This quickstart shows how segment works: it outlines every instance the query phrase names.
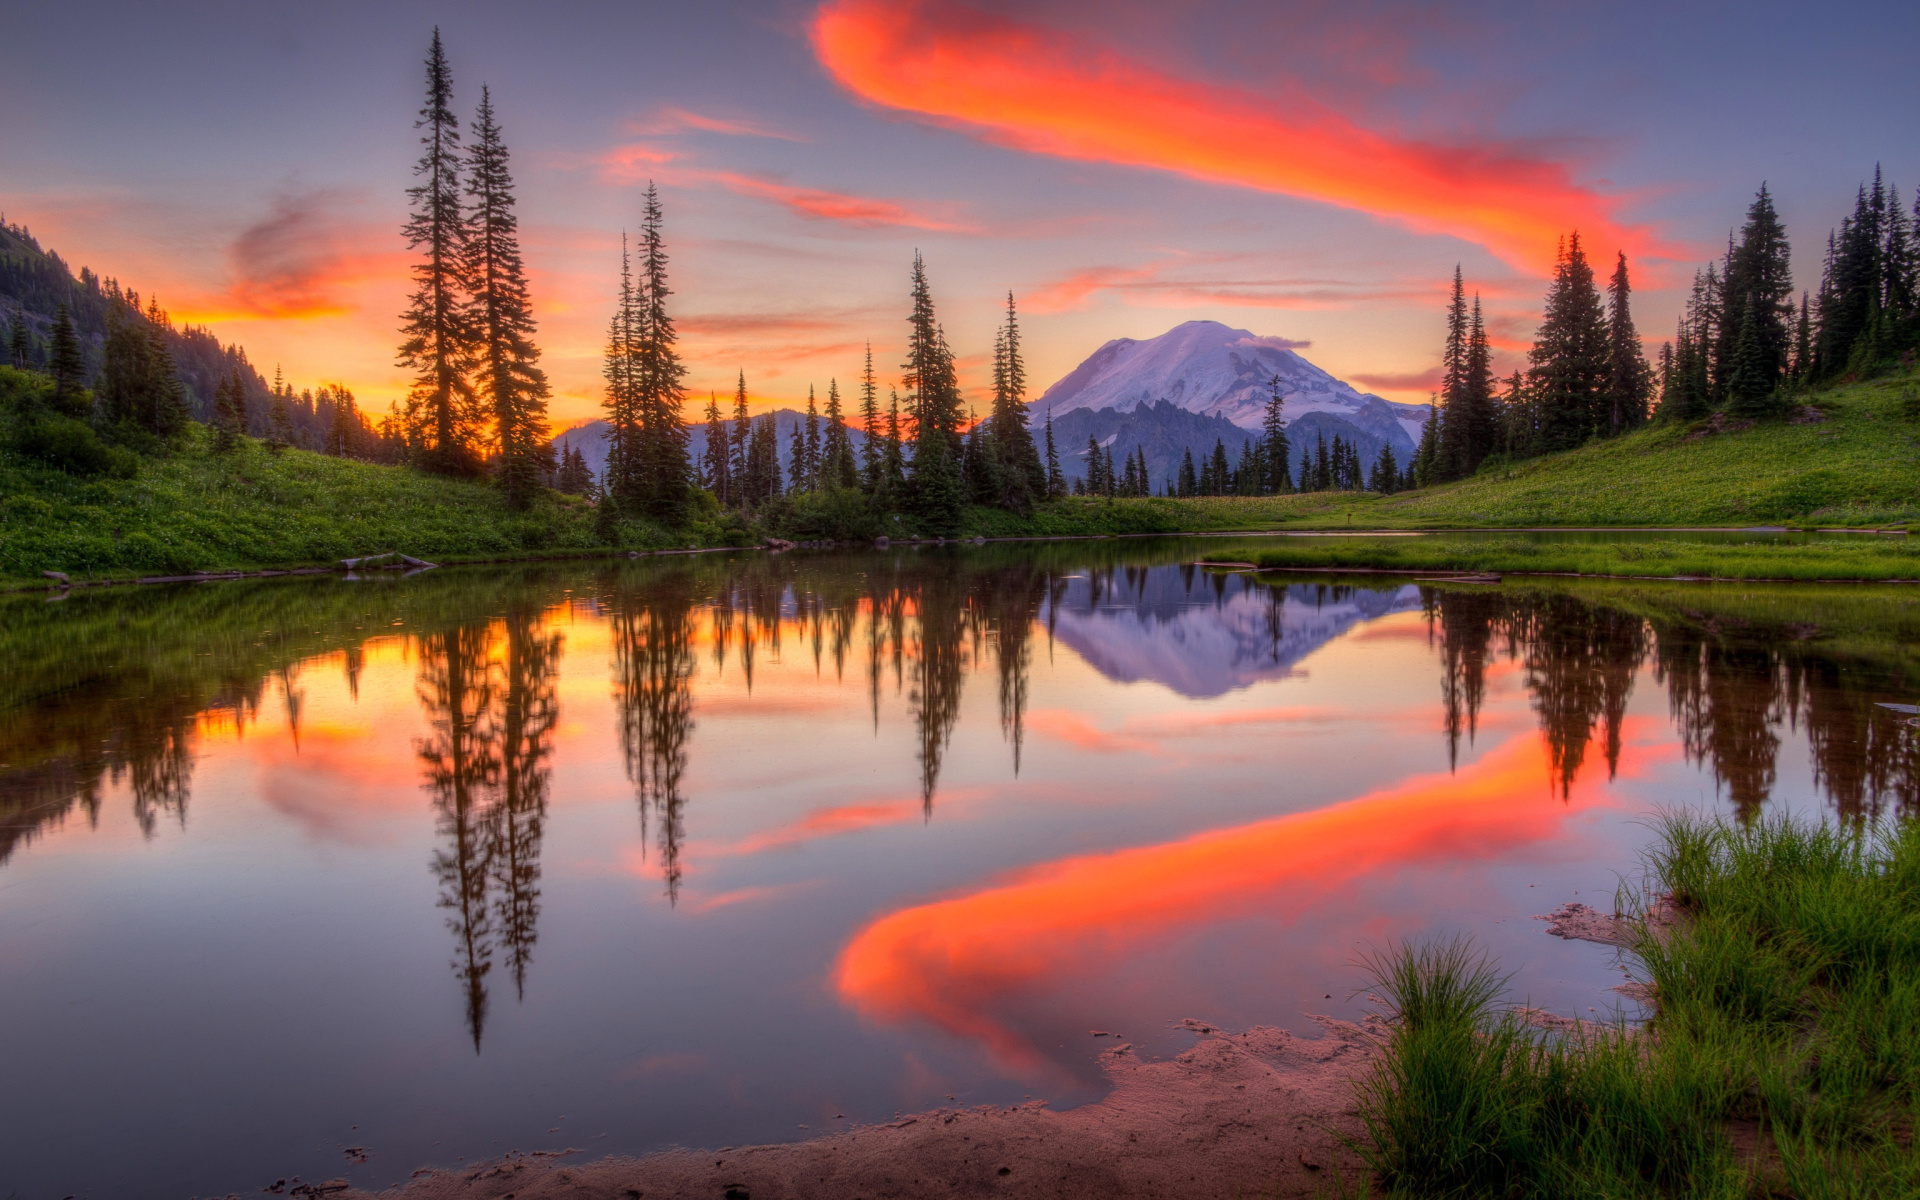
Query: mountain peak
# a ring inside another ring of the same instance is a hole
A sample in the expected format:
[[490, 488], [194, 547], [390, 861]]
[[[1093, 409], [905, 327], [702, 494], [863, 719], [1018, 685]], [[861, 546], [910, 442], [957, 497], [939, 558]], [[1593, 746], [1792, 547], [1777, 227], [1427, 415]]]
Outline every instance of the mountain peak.
[[1288, 420], [1319, 410], [1350, 419], [1366, 410], [1377, 420], [1387, 415], [1413, 440], [1417, 439], [1426, 413], [1424, 406], [1395, 404], [1358, 390], [1317, 367], [1297, 352], [1311, 343], [1257, 334], [1212, 320], [1189, 320], [1152, 339], [1111, 339], [1032, 403], [1039, 409], [1110, 408], [1125, 412], [1163, 400], [1190, 412], [1221, 417], [1246, 430], [1260, 427], [1272, 379], [1279, 378]]

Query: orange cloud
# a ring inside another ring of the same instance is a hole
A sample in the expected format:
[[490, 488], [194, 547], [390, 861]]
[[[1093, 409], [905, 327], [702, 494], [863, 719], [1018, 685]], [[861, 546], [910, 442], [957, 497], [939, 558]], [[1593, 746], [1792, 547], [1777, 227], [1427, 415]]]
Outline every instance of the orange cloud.
[[830, 220], [860, 227], [904, 227], [940, 232], [972, 232], [975, 227], [947, 217], [916, 211], [898, 202], [791, 185], [759, 177], [729, 172], [700, 172], [701, 177], [720, 184], [739, 194], [775, 202], [802, 218]]
[[267, 216], [240, 232], [228, 250], [232, 282], [224, 293], [191, 302], [172, 314], [182, 320], [195, 323], [225, 320], [303, 320], [337, 316], [356, 310], [345, 294], [368, 283], [404, 277], [410, 259], [389, 230], [377, 230], [341, 220], [340, 212], [352, 199], [335, 192], [320, 190], [276, 196]]
[[[1040, 1053], [994, 1012], [1057, 981], [1079, 978], [1203, 924], [1258, 913], [1289, 915], [1313, 910], [1331, 894], [1368, 876], [1413, 864], [1490, 860], [1557, 837], [1572, 813], [1603, 801], [1605, 784], [1579, 781], [1564, 804], [1552, 794], [1547, 746], [1538, 734], [1514, 737], [1455, 775], [1422, 775], [1347, 802], [1146, 847], [1066, 858], [1024, 870], [984, 889], [883, 915], [855, 934], [836, 963], [834, 982], [843, 1000], [871, 1019], [890, 1022], [920, 1020], [984, 1045], [996, 1058], [1020, 1070], [1041, 1066]], [[1622, 774], [1643, 768], [1662, 752], [1632, 741], [1622, 758]]]
[[1303, 94], [1288, 95], [1283, 105], [1263, 96], [1171, 76], [1060, 32], [935, 0], [828, 0], [815, 14], [810, 35], [819, 62], [844, 88], [870, 103], [919, 115], [1013, 148], [1070, 159], [1163, 169], [1194, 178], [1332, 203], [1427, 233], [1444, 233], [1479, 243], [1510, 263], [1538, 270], [1552, 265], [1557, 238], [1576, 227], [1602, 256], [1619, 247], [1637, 256], [1654, 244], [1646, 230], [1616, 222], [1617, 202], [1575, 182], [1566, 166], [1499, 142], [1437, 144], [1366, 129]]
[[669, 134], [689, 129], [727, 135], [803, 142], [808, 140], [800, 136], [772, 129], [747, 120], [714, 117], [674, 107], [660, 109], [653, 119], [635, 126], [633, 131], [648, 134]]

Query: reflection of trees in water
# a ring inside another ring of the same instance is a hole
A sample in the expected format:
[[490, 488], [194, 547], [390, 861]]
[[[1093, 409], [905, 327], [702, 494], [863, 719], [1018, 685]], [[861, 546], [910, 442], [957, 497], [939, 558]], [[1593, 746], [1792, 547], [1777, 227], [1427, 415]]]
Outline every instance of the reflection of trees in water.
[[[1670, 605], [1610, 606], [1567, 593], [1479, 589], [1426, 591], [1426, 614], [1441, 655], [1445, 725], [1450, 754], [1456, 754], [1463, 730], [1470, 741], [1484, 697], [1485, 669], [1500, 656], [1519, 660], [1549, 747], [1556, 783], [1564, 792], [1577, 774], [1597, 728], [1611, 774], [1618, 766], [1622, 721], [1636, 670], [1646, 663], [1667, 692], [1669, 709], [1687, 760], [1710, 770], [1741, 818], [1754, 816], [1775, 785], [1781, 727], [1806, 729], [1816, 785], [1845, 817], [1874, 816], [1890, 805], [1909, 812], [1920, 806], [1920, 736], [1874, 698], [1901, 695], [1911, 684], [1898, 659], [1846, 661], [1820, 645], [1814, 626], [1706, 615]], [[1682, 603], [1684, 593], [1658, 598]]]
[[[644, 841], [650, 821], [656, 828], [667, 896], [676, 903], [681, 879], [680, 850], [684, 836], [684, 798], [680, 790], [693, 728], [691, 680], [694, 668], [692, 608], [696, 597], [684, 576], [640, 590], [615, 582], [604, 599], [613, 636], [614, 697], [622, 751], [628, 777], [636, 789]], [[765, 627], [756, 621], [751, 600], [726, 606], [729, 626], [734, 613], [741, 616], [743, 666], [751, 680], [752, 648]], [[771, 641], [778, 646], [777, 620]]]
[[453, 968], [466, 996], [466, 1023], [478, 1052], [488, 1008], [487, 978], [499, 951], [521, 997], [537, 933], [541, 841], [547, 804], [561, 636], [544, 630], [536, 613], [516, 609], [498, 628], [483, 624], [461, 626], [420, 638], [417, 692], [430, 734], [416, 745], [435, 807], [437, 831], [443, 842], [432, 863], [457, 949]]

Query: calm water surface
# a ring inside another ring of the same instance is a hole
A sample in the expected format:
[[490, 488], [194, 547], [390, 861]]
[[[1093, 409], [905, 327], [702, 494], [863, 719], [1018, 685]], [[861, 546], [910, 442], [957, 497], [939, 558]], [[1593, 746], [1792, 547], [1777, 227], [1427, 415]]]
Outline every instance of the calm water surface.
[[1304, 1013], [1359, 1014], [1357, 950], [1391, 940], [1466, 930], [1498, 953], [1532, 1003], [1566, 1013], [1615, 1012], [1620, 969], [1603, 950], [1546, 937], [1532, 916], [1576, 897], [1607, 905], [1664, 811], [1870, 815], [1916, 804], [1920, 739], [1891, 704], [1917, 701], [1915, 590], [1714, 586], [1456, 587], [1206, 573], [1181, 564], [1233, 545], [1174, 540], [690, 558], [555, 567], [442, 570], [404, 579], [259, 581], [0, 601], [0, 1196], [219, 1196], [294, 1175], [383, 1187], [421, 1167], [539, 1148], [612, 1152], [790, 1139], [947, 1101], [1081, 1103], [1102, 1095], [1097, 1029], [1164, 1056], [1191, 1045], [1180, 1018], [1314, 1030]]

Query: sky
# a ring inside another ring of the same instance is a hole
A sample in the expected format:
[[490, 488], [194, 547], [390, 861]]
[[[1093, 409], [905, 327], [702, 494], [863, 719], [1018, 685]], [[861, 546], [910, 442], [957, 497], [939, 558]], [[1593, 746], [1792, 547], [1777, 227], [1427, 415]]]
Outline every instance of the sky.
[[1305, 358], [1389, 400], [1423, 401], [1437, 379], [1447, 289], [1456, 264], [1484, 302], [1501, 372], [1523, 364], [1561, 235], [1577, 229], [1604, 277], [1625, 251], [1650, 356], [1669, 333], [1694, 270], [1720, 251], [1763, 181], [1788, 224], [1798, 285], [1815, 287], [1825, 239], [1879, 163], [1910, 206], [1920, 178], [1920, 5], [1414, 3], [1398, 0], [1146, 3], [1141, 0], [775, 0], [771, 2], [458, 4], [383, 2], [12, 5], [0, 53], [0, 211], [64, 257], [156, 298], [177, 322], [204, 324], [298, 386], [343, 382], [374, 411], [405, 394], [410, 374], [392, 361], [411, 259], [403, 237], [429, 36], [441, 29], [464, 122], [487, 85], [513, 158], [522, 230], [556, 428], [595, 417], [623, 232], [637, 230], [644, 186], [659, 185], [692, 413], [744, 372], [757, 411], [855, 380], [869, 342], [883, 387], [901, 373], [910, 261], [920, 251], [970, 399], [984, 409], [993, 328], [1014, 295], [1035, 394], [1113, 337], [1149, 338], [1195, 318], [1307, 343]]

